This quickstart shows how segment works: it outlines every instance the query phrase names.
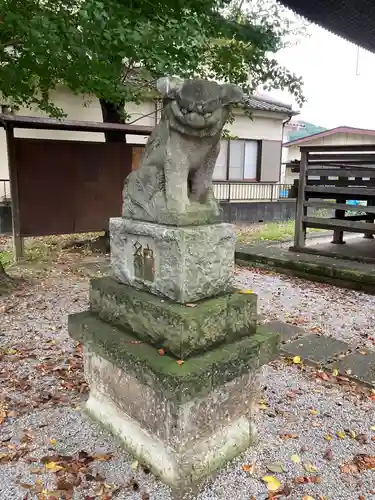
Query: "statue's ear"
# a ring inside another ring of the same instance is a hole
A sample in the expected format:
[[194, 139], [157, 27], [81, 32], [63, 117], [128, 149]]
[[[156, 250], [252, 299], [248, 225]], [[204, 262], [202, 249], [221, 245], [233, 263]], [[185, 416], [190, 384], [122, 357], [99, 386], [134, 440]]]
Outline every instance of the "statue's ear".
[[242, 90], [236, 85], [232, 84], [224, 84], [222, 85], [221, 86], [221, 101], [224, 106], [229, 104], [238, 103], [242, 100], [243, 94]]
[[183, 80], [173, 77], [163, 77], [158, 79], [156, 84], [158, 92], [165, 98], [170, 99], [174, 99], [178, 90], [182, 87]]

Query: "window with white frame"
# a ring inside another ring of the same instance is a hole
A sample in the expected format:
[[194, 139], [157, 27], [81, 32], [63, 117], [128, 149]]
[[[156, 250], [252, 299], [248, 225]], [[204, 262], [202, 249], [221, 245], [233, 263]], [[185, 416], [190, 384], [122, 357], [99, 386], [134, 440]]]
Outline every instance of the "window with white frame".
[[214, 171], [213, 180], [250, 181], [257, 181], [258, 150], [258, 141], [252, 140], [241, 140], [221, 141], [221, 147]]

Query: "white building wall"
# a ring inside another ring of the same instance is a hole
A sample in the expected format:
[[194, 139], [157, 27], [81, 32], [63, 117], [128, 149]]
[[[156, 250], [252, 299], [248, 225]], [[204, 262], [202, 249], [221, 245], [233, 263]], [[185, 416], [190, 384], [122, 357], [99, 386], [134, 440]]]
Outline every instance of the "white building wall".
[[[241, 111], [237, 110], [235, 114], [235, 121], [227, 126], [231, 134], [243, 139], [266, 140], [282, 140], [282, 124], [285, 117], [275, 113], [262, 113], [254, 112], [252, 119], [244, 115]], [[102, 115], [99, 100], [94, 96], [82, 96], [74, 94], [66, 88], [61, 88], [51, 93], [52, 101], [65, 112], [68, 120], [102, 122]], [[39, 138], [44, 139], [67, 140], [104, 141], [104, 134], [100, 133], [43, 130], [15, 129], [15, 137]], [[150, 101], [137, 105], [132, 103], [126, 104], [126, 110], [131, 116], [129, 122], [137, 125], [154, 126], [156, 122], [155, 113], [155, 102]], [[0, 127], [0, 180], [9, 178], [7, 162], [7, 152], [5, 134], [4, 130]], [[17, 113], [18, 115], [44, 117], [48, 116], [36, 109], [21, 108]], [[148, 136], [137, 136], [127, 135], [128, 143], [139, 144], [145, 144]], [[4, 195], [1, 181], [0, 183], [0, 198]]]
[[[340, 133], [315, 139], [299, 145], [293, 145], [283, 148], [283, 162], [290, 162], [294, 160], [300, 160], [301, 157], [300, 146], [330, 146], [347, 145], [345, 146], [354, 145], [364, 145], [368, 144], [371, 145], [375, 144], [375, 136], [361, 134]], [[298, 174], [292, 173], [289, 167], [286, 171], [286, 178], [285, 182], [292, 184], [294, 180], [298, 178]]]

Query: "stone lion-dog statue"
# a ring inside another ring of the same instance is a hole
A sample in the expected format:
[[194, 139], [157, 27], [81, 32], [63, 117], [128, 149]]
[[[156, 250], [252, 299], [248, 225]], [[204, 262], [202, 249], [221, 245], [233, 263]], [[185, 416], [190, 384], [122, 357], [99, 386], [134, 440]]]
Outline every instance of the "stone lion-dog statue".
[[126, 179], [123, 191], [123, 217], [170, 225], [193, 225], [216, 222], [220, 215], [219, 205], [214, 196], [212, 186], [212, 176], [220, 149], [220, 141], [223, 128], [228, 118], [232, 104], [240, 102], [243, 95], [240, 88], [231, 84], [219, 84], [215, 82], [203, 80], [183, 80], [175, 78], [165, 77], [157, 80], [157, 88], [163, 98], [163, 107], [160, 121], [151, 134], [145, 148], [139, 168], [131, 173]]

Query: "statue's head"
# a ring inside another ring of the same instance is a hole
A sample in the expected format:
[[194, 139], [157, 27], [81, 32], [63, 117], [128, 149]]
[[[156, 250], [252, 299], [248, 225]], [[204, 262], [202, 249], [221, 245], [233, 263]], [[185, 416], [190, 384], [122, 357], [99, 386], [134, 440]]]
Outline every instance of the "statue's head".
[[194, 129], [212, 128], [223, 119], [223, 113], [228, 114], [228, 107], [232, 104], [240, 102], [243, 95], [242, 91], [238, 86], [231, 84], [219, 84], [215, 82], [203, 80], [184, 80], [168, 77], [162, 77], [157, 82], [157, 87], [163, 98], [173, 101], [171, 106], [174, 116], [181, 124], [186, 125]]

